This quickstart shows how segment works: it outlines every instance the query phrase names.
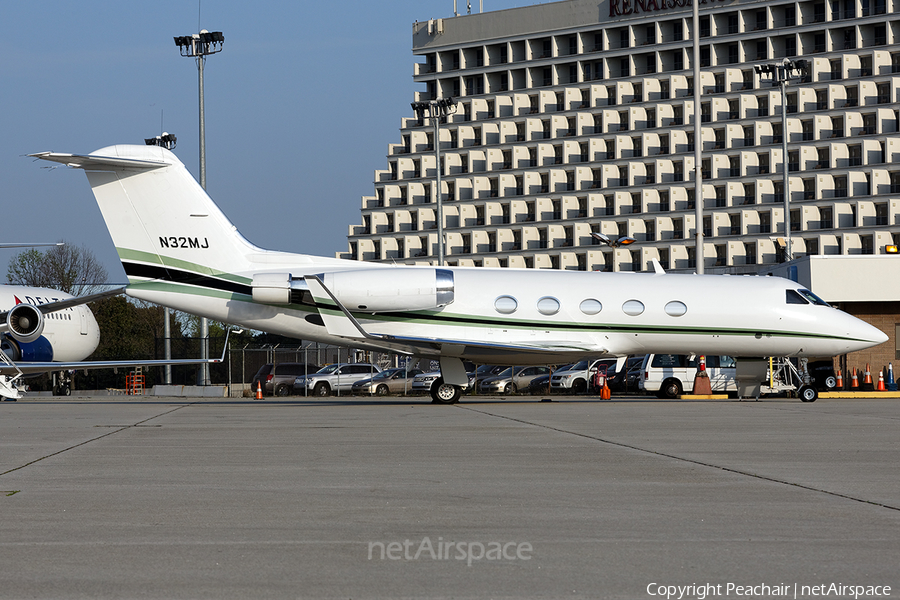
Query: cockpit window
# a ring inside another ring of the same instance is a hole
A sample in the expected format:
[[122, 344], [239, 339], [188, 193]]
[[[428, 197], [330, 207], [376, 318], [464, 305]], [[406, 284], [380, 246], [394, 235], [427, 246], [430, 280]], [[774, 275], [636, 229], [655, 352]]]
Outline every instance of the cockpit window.
[[829, 304], [817, 296], [809, 290], [803, 289], [798, 290], [788, 289], [786, 292], [786, 304], [812, 304], [822, 306], [830, 306]]
[[786, 300], [787, 304], [808, 304], [808, 301], [797, 291], [789, 288], [786, 292]]
[[817, 296], [809, 290], [802, 289], [798, 292], [804, 296], [807, 300], [816, 305], [825, 306], [830, 306], [829, 304]]

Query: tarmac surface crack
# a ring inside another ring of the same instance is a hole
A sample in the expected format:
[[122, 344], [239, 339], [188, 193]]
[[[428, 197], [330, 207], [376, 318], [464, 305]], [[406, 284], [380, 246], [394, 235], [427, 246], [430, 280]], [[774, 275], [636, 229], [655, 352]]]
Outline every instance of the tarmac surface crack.
[[32, 460], [22, 465], [0, 472], [0, 477], [20, 470], [35, 464], [49, 458], [51, 458], [110, 436], [112, 436], [129, 429], [140, 427], [146, 427], [145, 423], [152, 420], [166, 415], [191, 405], [192, 404], [184, 404], [144, 419], [135, 423], [128, 425], [113, 425], [116, 429], [95, 437], [86, 440]]
[[497, 414], [467, 406], [456, 405], [457, 408], [509, 421], [594, 441], [647, 454], [730, 473], [778, 484], [823, 494], [830, 496], [900, 512], [900, 507], [845, 494], [774, 477], [721, 465], [642, 447], [626, 443], [536, 422]]

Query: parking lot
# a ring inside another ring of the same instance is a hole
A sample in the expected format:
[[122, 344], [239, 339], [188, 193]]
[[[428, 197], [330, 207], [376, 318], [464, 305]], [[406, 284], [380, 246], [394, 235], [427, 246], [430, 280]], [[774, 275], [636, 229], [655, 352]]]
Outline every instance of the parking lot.
[[886, 399], [821, 399], [811, 405], [781, 398], [757, 402], [660, 400], [647, 397], [559, 397], [524, 396], [507, 398], [465, 397], [459, 406], [433, 405], [427, 397], [230, 400], [155, 398], [30, 399], [0, 403], [0, 598], [94, 597], [289, 598], [445, 597], [653, 598], [662, 585], [780, 585], [857, 584], [900, 587], [896, 557], [900, 555], [900, 402]]

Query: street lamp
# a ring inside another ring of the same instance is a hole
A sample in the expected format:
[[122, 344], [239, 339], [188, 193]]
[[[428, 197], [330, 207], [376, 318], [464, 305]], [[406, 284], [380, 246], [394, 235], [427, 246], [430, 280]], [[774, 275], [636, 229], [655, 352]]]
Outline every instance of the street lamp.
[[[205, 117], [204, 90], [203, 69], [206, 56], [219, 52], [223, 49], [224, 37], [221, 32], [210, 32], [202, 29], [198, 34], [174, 37], [175, 44], [179, 47], [182, 56], [196, 58], [199, 80], [199, 136], [200, 158], [200, 185], [206, 191]], [[208, 359], [208, 320], [202, 316], [200, 333], [201, 341], [201, 358]], [[201, 373], [202, 385], [209, 385], [209, 371], [208, 364], [204, 363], [201, 367]]]
[[426, 112], [434, 126], [434, 140], [436, 160], [436, 182], [435, 187], [438, 235], [438, 266], [444, 266], [444, 243], [441, 180], [441, 166], [439, 126], [441, 119], [456, 112], [456, 104], [452, 97], [440, 98], [428, 101], [412, 102], [411, 106], [420, 121], [425, 118]]
[[203, 70], [206, 56], [219, 52], [223, 49], [224, 37], [221, 32], [210, 32], [203, 30], [197, 35], [174, 37], [175, 43], [179, 48], [182, 56], [196, 58], [199, 78], [199, 127], [200, 149], [200, 186], [206, 189], [205, 125], [205, 111]]
[[780, 63], [757, 65], [754, 68], [758, 76], [771, 78], [773, 85], [780, 86], [781, 96], [782, 128], [783, 172], [783, 184], [785, 259], [789, 262], [792, 258], [791, 225], [789, 202], [790, 198], [789, 177], [788, 144], [786, 89], [787, 84], [792, 80], [798, 80], [806, 74], [808, 68], [806, 60], [791, 61], [787, 57]]

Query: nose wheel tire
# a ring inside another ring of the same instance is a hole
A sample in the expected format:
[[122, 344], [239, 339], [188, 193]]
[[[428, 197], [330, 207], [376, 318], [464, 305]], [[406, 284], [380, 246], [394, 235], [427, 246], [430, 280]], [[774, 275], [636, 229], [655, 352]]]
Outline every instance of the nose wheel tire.
[[805, 385], [798, 389], [798, 395], [802, 402], [815, 402], [818, 396], [817, 390], [813, 386]]
[[432, 386], [431, 393], [434, 403], [447, 404], [453, 404], [458, 402], [461, 395], [461, 390], [460, 386], [444, 383], [443, 378], [438, 378]]

